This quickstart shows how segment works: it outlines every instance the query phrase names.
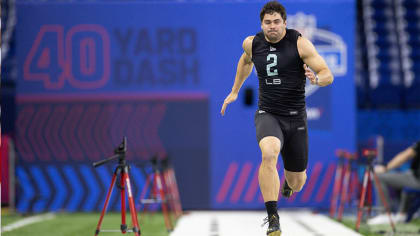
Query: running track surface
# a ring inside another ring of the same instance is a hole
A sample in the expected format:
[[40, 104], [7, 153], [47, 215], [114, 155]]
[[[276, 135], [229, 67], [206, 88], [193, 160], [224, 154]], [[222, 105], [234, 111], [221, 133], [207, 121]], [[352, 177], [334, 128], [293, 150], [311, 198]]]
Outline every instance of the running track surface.
[[[263, 220], [266, 216], [266, 212], [248, 211], [208, 211], [206, 212], [191, 212], [185, 215], [179, 220], [175, 229], [169, 236], [265, 236], [268, 224], [262, 227]], [[321, 214], [315, 214], [308, 211], [297, 210], [295, 211], [279, 211], [282, 236], [360, 236], [362, 235], [336, 222]]]

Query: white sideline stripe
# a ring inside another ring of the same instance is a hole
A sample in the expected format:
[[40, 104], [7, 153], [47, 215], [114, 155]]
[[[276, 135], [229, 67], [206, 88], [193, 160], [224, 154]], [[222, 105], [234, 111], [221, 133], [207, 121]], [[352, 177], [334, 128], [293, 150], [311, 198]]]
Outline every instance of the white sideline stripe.
[[1, 232], [6, 232], [14, 230], [18, 228], [23, 227], [27, 225], [55, 218], [55, 214], [51, 213], [45, 213], [47, 214], [43, 214], [35, 216], [28, 217], [21, 220], [19, 220], [6, 226], [2, 227]]
[[[179, 220], [175, 229], [169, 236], [230, 236], [234, 235], [249, 236], [266, 236], [267, 225], [261, 227], [263, 220], [266, 216], [266, 212], [246, 211], [241, 211], [237, 212], [231, 211], [223, 212], [210, 212], [192, 212], [183, 216]], [[324, 215], [311, 213], [310, 211], [279, 211], [282, 232], [282, 236], [363, 236], [343, 225], [330, 219]]]

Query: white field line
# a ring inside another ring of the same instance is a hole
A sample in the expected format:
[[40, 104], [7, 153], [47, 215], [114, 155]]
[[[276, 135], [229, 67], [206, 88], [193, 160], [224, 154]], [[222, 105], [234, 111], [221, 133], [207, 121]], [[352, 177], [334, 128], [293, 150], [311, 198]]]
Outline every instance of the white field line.
[[48, 220], [55, 218], [55, 214], [51, 213], [47, 213], [45, 214], [44, 214], [28, 217], [17, 221], [3, 227], [2, 226], [1, 232], [6, 232], [10, 231], [35, 223], [43, 221]]

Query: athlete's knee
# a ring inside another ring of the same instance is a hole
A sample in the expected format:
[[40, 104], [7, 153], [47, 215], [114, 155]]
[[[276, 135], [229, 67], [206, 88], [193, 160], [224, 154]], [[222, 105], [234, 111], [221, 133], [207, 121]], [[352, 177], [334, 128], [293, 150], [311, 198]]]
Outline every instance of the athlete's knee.
[[264, 150], [262, 154], [262, 162], [266, 164], [274, 164], [274, 166], [277, 162], [278, 156], [279, 154], [280, 153], [275, 150]]
[[297, 192], [301, 191], [303, 187], [306, 182], [307, 177], [306, 174], [303, 174], [295, 176], [292, 178], [287, 179], [288, 184], [291, 189], [295, 192]]

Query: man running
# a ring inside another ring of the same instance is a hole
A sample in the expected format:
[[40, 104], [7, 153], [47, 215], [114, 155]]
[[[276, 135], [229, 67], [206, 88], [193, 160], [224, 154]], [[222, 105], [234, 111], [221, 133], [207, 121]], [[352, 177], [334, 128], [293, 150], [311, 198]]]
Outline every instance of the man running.
[[252, 71], [253, 65], [255, 65], [259, 81], [259, 96], [258, 109], [255, 114], [255, 123], [257, 140], [262, 153], [262, 160], [259, 171], [259, 184], [264, 200], [268, 215], [267, 220], [269, 224], [267, 235], [272, 236], [280, 236], [281, 232], [277, 210], [277, 203], [280, 186], [279, 176], [276, 167], [278, 156], [281, 151], [284, 166], [285, 180], [282, 189], [283, 196], [290, 197], [293, 192], [299, 192], [307, 180], [306, 171], [308, 159], [308, 137], [305, 98], [305, 86], [307, 77], [313, 85], [326, 86], [333, 82], [333, 76], [324, 60], [318, 53], [312, 43], [295, 30], [286, 28], [287, 15], [284, 7], [278, 1], [270, 1], [264, 5], [260, 13], [261, 27], [262, 31], [255, 35], [247, 37], [243, 42], [244, 51], [238, 63], [236, 75], [232, 91], [225, 99], [220, 113], [224, 115], [227, 105], [236, 100], [240, 89], [246, 79]]

